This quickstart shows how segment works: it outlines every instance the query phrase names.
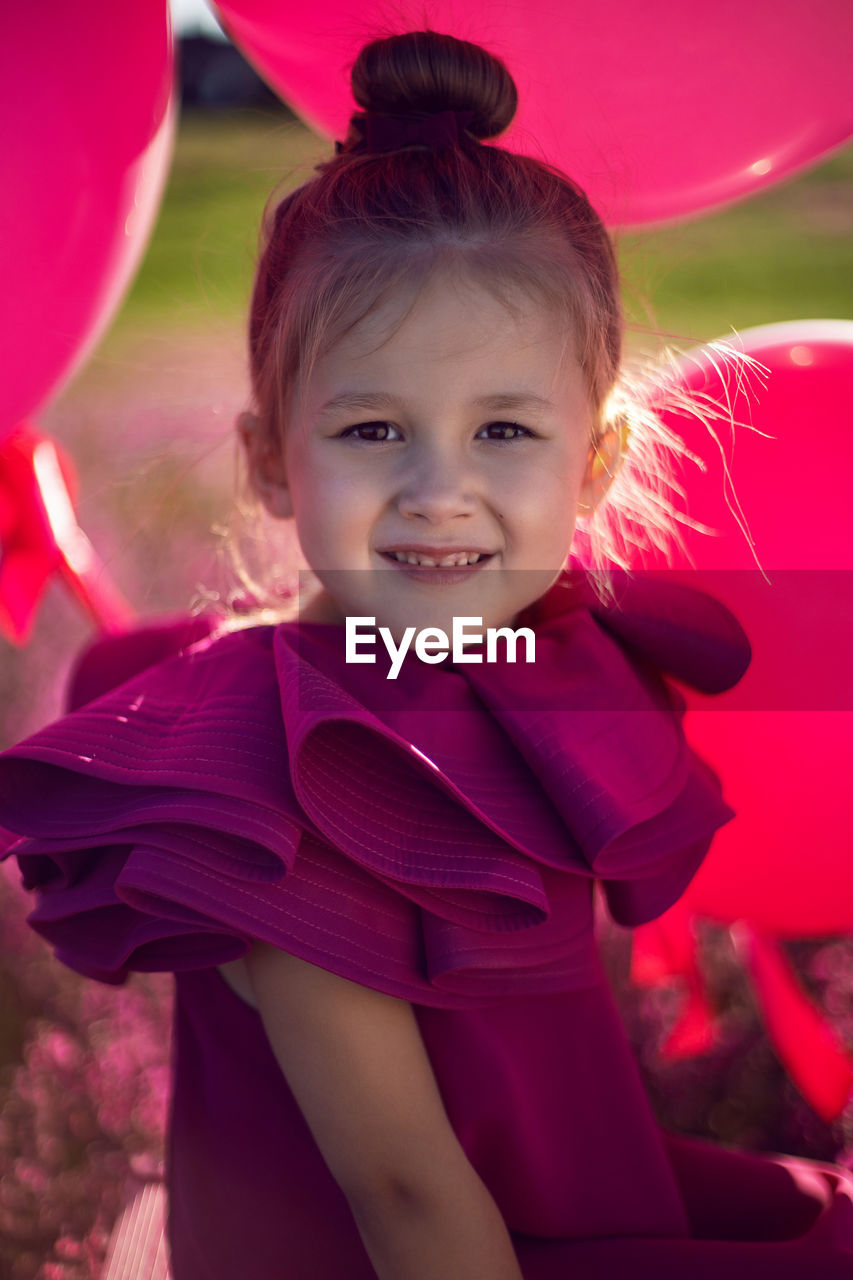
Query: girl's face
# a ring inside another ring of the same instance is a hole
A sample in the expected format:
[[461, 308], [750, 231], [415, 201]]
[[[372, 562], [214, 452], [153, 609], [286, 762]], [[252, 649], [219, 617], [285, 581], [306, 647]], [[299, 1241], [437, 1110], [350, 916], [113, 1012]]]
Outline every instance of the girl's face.
[[450, 635], [453, 616], [482, 617], [483, 627], [507, 625], [551, 585], [568, 559], [579, 501], [593, 506], [602, 484], [589, 478], [590, 412], [582, 372], [549, 313], [520, 297], [516, 316], [479, 286], [438, 276], [432, 277], [401, 325], [406, 299], [393, 298], [365, 319], [316, 364], [301, 405], [295, 400], [286, 431], [282, 476], [273, 508], [278, 515], [293, 514], [304, 555], [324, 589], [303, 617], [342, 624], [346, 616], [373, 617], [399, 639], [405, 627], [440, 627]]

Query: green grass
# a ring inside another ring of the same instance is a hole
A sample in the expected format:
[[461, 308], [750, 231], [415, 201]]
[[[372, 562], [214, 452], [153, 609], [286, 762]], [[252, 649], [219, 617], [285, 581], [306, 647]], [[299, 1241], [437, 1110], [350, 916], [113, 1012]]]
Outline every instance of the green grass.
[[814, 170], [741, 203], [690, 222], [620, 238], [629, 305], [637, 288], [650, 302], [662, 330], [706, 339], [728, 332], [731, 326], [742, 328], [790, 319], [851, 317], [851, 283], [853, 279], [853, 149], [847, 149]]
[[[737, 328], [786, 319], [850, 316], [853, 261], [850, 208], [853, 189], [853, 149], [848, 149], [810, 173], [727, 210], [686, 223], [619, 237], [629, 316], [641, 321], [647, 306], [660, 329], [686, 338], [711, 338]], [[281, 182], [285, 191], [310, 175], [312, 165], [329, 154], [328, 145], [286, 115], [248, 111], [222, 115], [188, 115], [181, 122], [171, 174], [155, 232], [141, 269], [111, 336], [117, 340], [141, 328], [195, 327], [238, 320], [245, 311], [251, 285], [261, 213], [272, 189]]]
[[119, 329], [155, 323], [158, 327], [191, 323], [200, 326], [242, 312], [247, 304], [256, 257], [259, 227], [264, 206], [272, 190], [283, 181], [282, 192], [309, 177], [312, 163], [322, 157], [323, 143], [288, 115], [245, 111], [226, 115], [189, 115], [181, 121], [170, 175], [154, 233], [141, 268], [119, 318]]

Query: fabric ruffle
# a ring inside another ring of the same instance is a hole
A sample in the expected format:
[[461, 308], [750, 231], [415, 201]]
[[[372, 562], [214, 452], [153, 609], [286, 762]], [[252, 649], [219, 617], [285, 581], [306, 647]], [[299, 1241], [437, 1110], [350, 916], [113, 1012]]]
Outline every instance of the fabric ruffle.
[[352, 980], [421, 1004], [451, 1008], [505, 997], [573, 989], [599, 982], [592, 928], [592, 882], [602, 881], [611, 912], [620, 923], [637, 925], [661, 913], [679, 896], [701, 862], [715, 830], [732, 816], [713, 774], [690, 750], [681, 731], [682, 699], [659, 669], [702, 687], [729, 688], [745, 670], [749, 649], [735, 621], [715, 602], [685, 588], [625, 581], [619, 608], [605, 609], [570, 575], [518, 622], [536, 626], [537, 662], [430, 666], [408, 657], [396, 682], [386, 681], [387, 664], [347, 665], [342, 628], [306, 623], [254, 628], [201, 639], [161, 662], [164, 653], [199, 634], [184, 627], [104, 641], [82, 669], [85, 692], [131, 665], [146, 669], [0, 756], [0, 823], [22, 836], [10, 849], [39, 902], [28, 920], [72, 969], [106, 982], [122, 982], [129, 970], [194, 970], [234, 960], [260, 938]]

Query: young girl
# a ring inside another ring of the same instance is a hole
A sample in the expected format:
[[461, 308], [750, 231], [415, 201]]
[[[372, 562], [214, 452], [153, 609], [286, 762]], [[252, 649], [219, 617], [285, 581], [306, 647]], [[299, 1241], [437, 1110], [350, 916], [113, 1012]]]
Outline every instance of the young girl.
[[[666, 1135], [655, 1124], [615, 1011], [593, 940], [593, 882], [600, 881], [613, 917], [628, 925], [655, 918], [681, 894], [731, 810], [680, 732], [682, 702], [661, 671], [711, 692], [734, 684], [749, 658], [737, 623], [707, 596], [621, 576], [603, 602], [580, 571], [565, 571], [579, 515], [589, 522], [618, 469], [629, 433], [611, 409], [620, 368], [621, 322], [613, 250], [585, 196], [559, 171], [491, 144], [515, 112], [515, 87], [505, 67], [480, 47], [425, 31], [368, 44], [351, 73], [358, 111], [335, 158], [275, 208], [257, 275], [249, 327], [254, 410], [239, 419], [255, 489], [271, 515], [293, 522], [317, 586], [295, 620], [203, 635], [206, 623], [101, 643], [79, 669], [74, 712], [6, 754], [0, 765], [0, 823], [22, 836], [13, 849], [39, 902], [30, 921], [73, 969], [104, 982], [123, 982], [129, 970], [176, 972], [173, 1096], [168, 1148], [169, 1236], [175, 1280], [572, 1280], [583, 1277], [840, 1277], [853, 1275], [853, 1196], [842, 1170], [803, 1161], [753, 1157]], [[504, 640], [493, 654], [475, 635], [491, 627], [520, 632], [516, 661]], [[468, 643], [442, 658], [438, 641], [464, 618]], [[393, 680], [390, 652], [409, 636], [410, 648]], [[347, 649], [348, 619], [362, 630], [357, 655]], [[535, 661], [526, 663], [522, 627], [535, 638]]]

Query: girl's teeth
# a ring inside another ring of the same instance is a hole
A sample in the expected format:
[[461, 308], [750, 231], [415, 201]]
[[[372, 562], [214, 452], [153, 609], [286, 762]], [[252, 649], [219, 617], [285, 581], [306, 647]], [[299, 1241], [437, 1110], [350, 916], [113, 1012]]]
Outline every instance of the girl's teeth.
[[446, 557], [438, 561], [433, 558], [425, 556], [420, 556], [412, 552], [393, 552], [394, 557], [400, 562], [423, 567], [460, 567], [475, 563], [481, 558], [479, 553], [460, 553]]

